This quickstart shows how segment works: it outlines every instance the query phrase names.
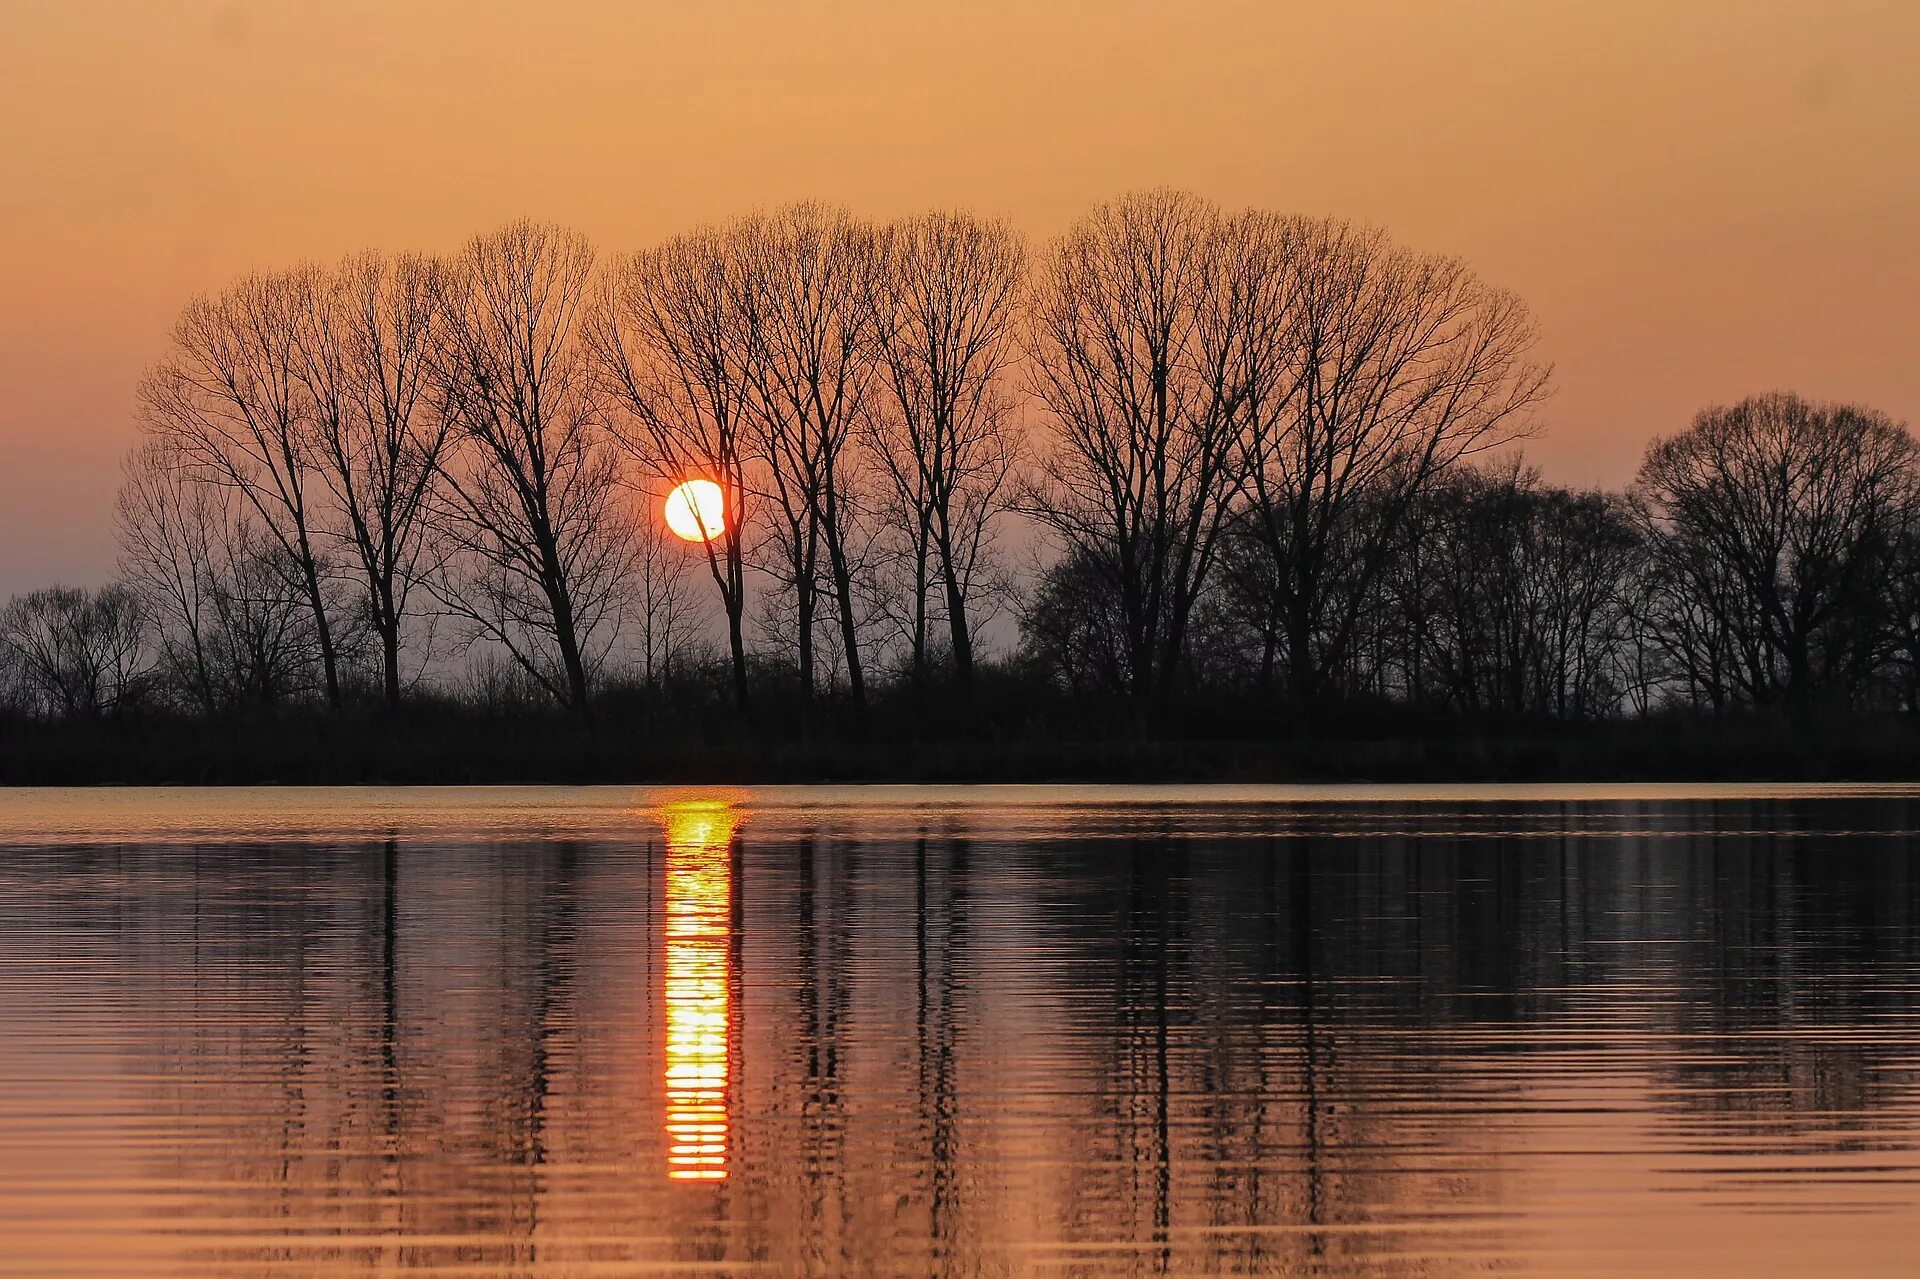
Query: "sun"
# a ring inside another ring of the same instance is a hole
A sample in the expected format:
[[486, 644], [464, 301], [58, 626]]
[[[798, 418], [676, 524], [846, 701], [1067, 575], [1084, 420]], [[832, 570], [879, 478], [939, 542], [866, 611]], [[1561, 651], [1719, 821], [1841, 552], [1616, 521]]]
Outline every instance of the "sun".
[[681, 483], [668, 494], [664, 504], [664, 516], [670, 531], [685, 541], [699, 543], [710, 541], [719, 536], [726, 528], [724, 493], [720, 485], [708, 479], [693, 479]]

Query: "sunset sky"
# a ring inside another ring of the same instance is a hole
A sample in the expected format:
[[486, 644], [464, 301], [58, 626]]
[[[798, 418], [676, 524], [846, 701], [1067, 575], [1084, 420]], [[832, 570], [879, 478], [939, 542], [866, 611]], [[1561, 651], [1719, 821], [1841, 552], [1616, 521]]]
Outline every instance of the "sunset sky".
[[1920, 3], [1905, 1], [1392, 3], [808, 3], [438, 2], [172, 3], [0, 0], [0, 594], [55, 580], [96, 583], [112, 572], [111, 500], [132, 427], [133, 387], [184, 300], [245, 270], [372, 247], [442, 250], [516, 215], [567, 222], [618, 251], [756, 205], [817, 196], [879, 217], [950, 204], [1006, 216], [1044, 240], [1092, 201], [1138, 186], [1177, 184], [1219, 201], [1377, 222], [1416, 248], [1457, 253], [1536, 308], [1558, 388], [1531, 454], [1554, 480], [1623, 484], [1650, 436], [1680, 427], [1700, 404], [1776, 387], [1863, 401], [1920, 425]]

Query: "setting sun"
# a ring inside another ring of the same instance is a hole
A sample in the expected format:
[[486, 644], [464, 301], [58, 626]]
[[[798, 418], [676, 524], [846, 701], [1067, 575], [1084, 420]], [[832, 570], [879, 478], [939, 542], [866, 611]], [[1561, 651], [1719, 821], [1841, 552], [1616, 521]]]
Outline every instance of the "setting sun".
[[669, 493], [664, 503], [664, 514], [668, 527], [675, 535], [688, 542], [707, 542], [719, 536], [726, 527], [723, 489], [716, 482], [704, 479], [693, 479], [680, 484]]

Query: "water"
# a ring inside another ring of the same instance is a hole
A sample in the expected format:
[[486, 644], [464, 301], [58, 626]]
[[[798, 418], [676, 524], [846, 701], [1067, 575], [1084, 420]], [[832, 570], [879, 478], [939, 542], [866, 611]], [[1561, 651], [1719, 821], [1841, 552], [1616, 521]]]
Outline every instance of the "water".
[[0, 805], [0, 1275], [419, 1275], [1912, 1274], [1920, 1235], [1920, 789], [1542, 788], [205, 791], [14, 791]]

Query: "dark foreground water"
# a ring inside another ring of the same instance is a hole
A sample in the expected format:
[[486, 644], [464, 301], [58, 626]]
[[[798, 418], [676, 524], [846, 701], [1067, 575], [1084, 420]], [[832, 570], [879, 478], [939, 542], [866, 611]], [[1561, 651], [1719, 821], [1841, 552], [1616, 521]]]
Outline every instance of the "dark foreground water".
[[0, 792], [0, 1272], [9, 1275], [445, 1275], [1910, 1274], [1920, 1271], [1920, 792], [1882, 789], [776, 789], [737, 790]]

